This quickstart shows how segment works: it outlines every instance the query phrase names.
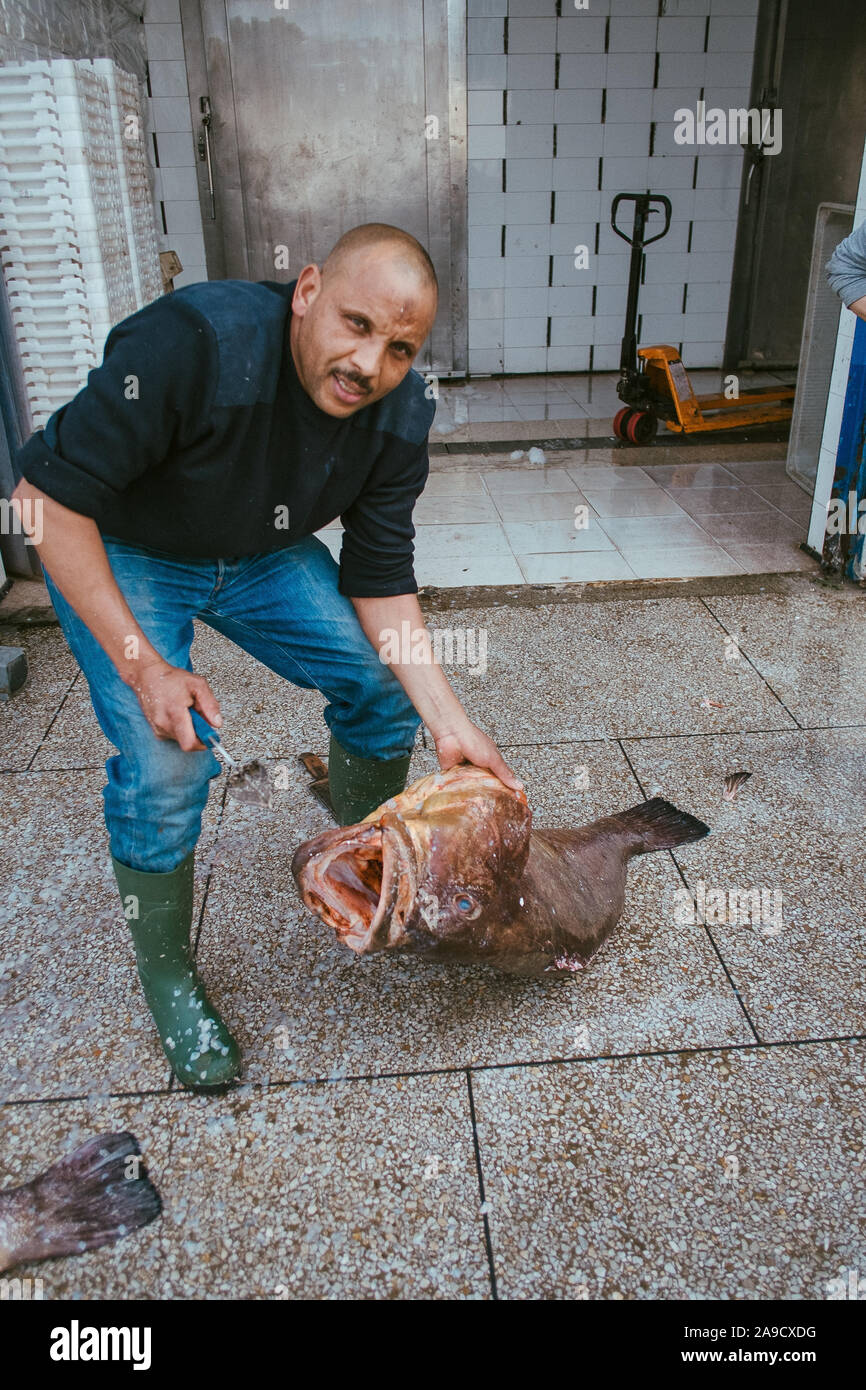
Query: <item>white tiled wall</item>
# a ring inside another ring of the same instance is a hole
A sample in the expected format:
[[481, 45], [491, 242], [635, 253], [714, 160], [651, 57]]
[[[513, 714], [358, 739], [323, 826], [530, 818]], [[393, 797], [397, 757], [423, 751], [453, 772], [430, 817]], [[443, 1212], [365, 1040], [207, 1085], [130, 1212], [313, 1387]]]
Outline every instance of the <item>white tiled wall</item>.
[[[721, 366], [744, 156], [739, 146], [683, 146], [674, 142], [674, 113], [679, 107], [748, 106], [758, 0], [592, 0], [580, 11], [570, 0], [468, 0], [469, 226], [469, 363], [471, 372], [529, 372], [617, 368], [623, 325], [630, 251], [609, 227], [610, 205], [615, 192], [653, 190], [672, 199], [673, 219], [669, 235], [649, 250], [640, 305], [642, 341], [671, 341], [694, 367]], [[589, 268], [575, 269], [574, 248], [589, 246]], [[622, 206], [619, 220], [629, 229], [630, 208]]]
[[151, 140], [150, 156], [156, 168], [155, 181], [156, 221], [160, 251], [171, 249], [178, 254], [185, 270], [174, 279], [175, 288], [208, 278], [196, 177], [196, 155], [192, 133], [180, 15], [179, 0], [144, 0], [144, 21], [151, 95], [149, 99]]

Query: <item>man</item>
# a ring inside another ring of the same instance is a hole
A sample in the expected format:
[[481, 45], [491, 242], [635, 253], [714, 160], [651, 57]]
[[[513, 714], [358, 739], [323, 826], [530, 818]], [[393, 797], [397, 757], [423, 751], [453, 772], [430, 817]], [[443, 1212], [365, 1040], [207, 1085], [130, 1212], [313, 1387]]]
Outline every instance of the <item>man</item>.
[[[42, 509], [42, 539], [38, 549], [59, 621], [87, 680], [99, 724], [118, 752], [106, 762], [105, 814], [115, 875], [134, 941], [140, 978], [167, 1057], [182, 1084], [210, 1090], [230, 1083], [240, 1068], [240, 1049], [198, 979], [190, 944], [194, 852], [216, 758], [194, 734], [190, 708], [218, 728], [220, 705], [205, 678], [192, 672], [193, 618], [205, 621], [295, 685], [322, 690], [328, 700], [330, 798], [340, 823], [353, 823], [405, 785], [411, 750], [422, 719], [432, 733], [442, 769], [464, 760], [489, 768], [511, 786], [520, 786], [491, 740], [469, 720], [438, 664], [382, 664], [377, 650], [387, 629], [425, 631], [412, 566], [412, 508], [428, 476], [427, 437], [435, 409], [411, 364], [431, 329], [437, 308], [437, 280], [427, 253], [411, 235], [385, 224], [366, 224], [344, 235], [320, 267], [307, 264], [294, 283], [223, 281], [195, 284], [163, 297], [116, 325], [107, 338], [104, 359], [81, 392], [21, 448], [16, 498]], [[314, 532], [339, 514], [345, 527], [339, 568]]]

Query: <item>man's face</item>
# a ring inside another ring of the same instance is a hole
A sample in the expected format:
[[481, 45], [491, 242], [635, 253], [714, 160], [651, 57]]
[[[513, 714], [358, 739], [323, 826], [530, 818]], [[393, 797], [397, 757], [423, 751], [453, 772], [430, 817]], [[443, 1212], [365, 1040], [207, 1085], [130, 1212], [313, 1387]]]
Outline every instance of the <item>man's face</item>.
[[384, 247], [355, 252], [323, 277], [316, 265], [306, 266], [299, 276], [292, 303], [291, 350], [302, 386], [318, 407], [333, 417], [346, 417], [386, 395], [403, 380], [432, 326], [436, 310], [435, 293], [412, 267], [402, 262], [393, 248]]

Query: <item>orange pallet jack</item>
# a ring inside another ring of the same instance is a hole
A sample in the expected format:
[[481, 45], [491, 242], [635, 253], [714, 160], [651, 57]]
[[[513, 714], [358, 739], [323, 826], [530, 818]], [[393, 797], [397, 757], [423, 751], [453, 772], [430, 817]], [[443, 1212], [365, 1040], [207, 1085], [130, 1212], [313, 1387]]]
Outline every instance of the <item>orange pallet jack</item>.
[[[625, 328], [621, 349], [620, 374], [616, 393], [626, 404], [613, 419], [614, 434], [625, 442], [637, 445], [646, 444], [655, 437], [659, 419], [664, 421], [669, 431], [685, 434], [733, 429], [790, 420], [796, 386], [780, 385], [753, 389], [730, 399], [722, 393], [696, 395], [677, 349], [667, 344], [636, 348], [637, 310], [645, 247], [668, 234], [673, 209], [667, 196], [647, 193], [618, 193], [611, 206], [611, 226], [615, 233], [632, 246]], [[630, 236], [616, 225], [617, 210], [623, 201], [635, 202], [633, 231]], [[665, 227], [653, 237], [644, 236], [649, 215], [664, 211]]]

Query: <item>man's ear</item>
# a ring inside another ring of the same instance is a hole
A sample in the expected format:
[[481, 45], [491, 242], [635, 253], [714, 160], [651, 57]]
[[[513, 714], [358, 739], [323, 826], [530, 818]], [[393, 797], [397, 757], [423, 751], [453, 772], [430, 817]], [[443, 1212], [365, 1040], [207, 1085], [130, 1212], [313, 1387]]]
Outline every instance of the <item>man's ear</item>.
[[312, 263], [305, 266], [298, 275], [292, 302], [292, 314], [298, 317], [302, 317], [321, 291], [322, 277], [318, 266]]

